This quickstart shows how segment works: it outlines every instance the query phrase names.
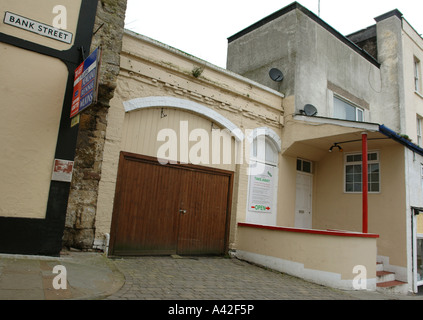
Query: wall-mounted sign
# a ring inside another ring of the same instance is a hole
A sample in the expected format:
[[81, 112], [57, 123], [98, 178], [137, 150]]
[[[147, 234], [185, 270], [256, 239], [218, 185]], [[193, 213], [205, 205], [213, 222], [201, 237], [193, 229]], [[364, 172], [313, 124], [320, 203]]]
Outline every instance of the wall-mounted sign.
[[71, 111], [71, 118], [75, 116], [88, 107], [97, 101], [98, 77], [100, 67], [101, 53], [101, 48], [97, 48], [75, 71], [75, 76], [74, 87]]
[[55, 159], [53, 170], [52, 179], [53, 181], [70, 182], [71, 183], [74, 164], [74, 162], [72, 161], [65, 160]]
[[250, 176], [249, 195], [249, 206], [248, 210], [251, 212], [260, 213], [270, 213], [274, 212], [273, 194], [274, 186], [274, 168], [266, 165], [263, 173]]
[[58, 29], [43, 23], [38, 22], [10, 12], [5, 12], [4, 23], [24, 30], [62, 42], [69, 44], [72, 44], [73, 34], [64, 30]]

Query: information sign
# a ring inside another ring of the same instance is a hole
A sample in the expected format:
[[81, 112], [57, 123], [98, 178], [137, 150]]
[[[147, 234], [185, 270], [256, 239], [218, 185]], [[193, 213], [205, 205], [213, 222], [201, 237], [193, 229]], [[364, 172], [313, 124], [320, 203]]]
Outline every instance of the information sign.
[[75, 71], [74, 87], [71, 111], [71, 118], [77, 115], [82, 111], [97, 101], [98, 81], [99, 68], [101, 57], [101, 48], [97, 48]]

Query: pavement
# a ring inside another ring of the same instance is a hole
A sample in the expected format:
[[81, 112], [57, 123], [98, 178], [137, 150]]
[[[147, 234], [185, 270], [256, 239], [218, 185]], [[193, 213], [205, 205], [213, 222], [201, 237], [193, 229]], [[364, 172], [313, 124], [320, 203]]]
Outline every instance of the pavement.
[[178, 256], [123, 258], [109, 258], [98, 252], [85, 252], [63, 251], [59, 257], [29, 256], [0, 254], [0, 300], [151, 300], [180, 300], [184, 301], [203, 300], [243, 300], [247, 301], [264, 300], [423, 300], [423, 294], [413, 295], [388, 295], [377, 292], [359, 291], [342, 291], [318, 285], [287, 275], [232, 258], [210, 257], [182, 257]]

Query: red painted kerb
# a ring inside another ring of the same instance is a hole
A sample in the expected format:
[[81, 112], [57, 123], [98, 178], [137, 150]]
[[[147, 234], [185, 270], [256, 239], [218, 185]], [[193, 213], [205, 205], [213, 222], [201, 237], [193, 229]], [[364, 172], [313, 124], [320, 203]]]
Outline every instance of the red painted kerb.
[[251, 228], [278, 231], [298, 233], [314, 234], [321, 235], [325, 235], [341, 237], [345, 237], [368, 238], [379, 238], [379, 235], [375, 234], [363, 233], [350, 232], [346, 231], [330, 230], [325, 230], [303, 229], [283, 227], [279, 227], [259, 225], [246, 223], [238, 223], [238, 226], [243, 227], [247, 227]]

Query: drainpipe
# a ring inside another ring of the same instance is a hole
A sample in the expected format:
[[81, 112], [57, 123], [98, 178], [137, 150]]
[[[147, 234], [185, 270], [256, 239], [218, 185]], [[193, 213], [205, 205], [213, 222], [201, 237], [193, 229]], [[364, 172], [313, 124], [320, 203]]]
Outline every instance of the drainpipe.
[[362, 191], [362, 205], [363, 221], [362, 223], [363, 233], [368, 233], [368, 154], [367, 133], [363, 131], [362, 136]]

